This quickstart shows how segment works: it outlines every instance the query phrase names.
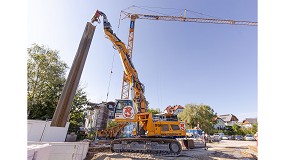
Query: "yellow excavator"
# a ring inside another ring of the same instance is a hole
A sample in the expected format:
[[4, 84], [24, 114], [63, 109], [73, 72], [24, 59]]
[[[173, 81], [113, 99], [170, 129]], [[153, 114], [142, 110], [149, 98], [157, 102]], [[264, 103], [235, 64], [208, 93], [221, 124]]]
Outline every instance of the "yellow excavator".
[[114, 139], [111, 143], [111, 151], [116, 152], [135, 152], [167, 154], [172, 154], [176, 155], [180, 153], [182, 149], [181, 144], [175, 138], [184, 138], [186, 135], [185, 125], [184, 122], [180, 122], [176, 119], [170, 118], [172, 119], [163, 118], [165, 119], [158, 118], [154, 118], [153, 114], [147, 111], [147, 103], [146, 99], [144, 95], [145, 89], [143, 84], [139, 81], [138, 74], [128, 54], [128, 50], [123, 42], [113, 32], [112, 27], [105, 14], [101, 11], [97, 10], [91, 20], [92, 23], [96, 22], [101, 23], [100, 18], [102, 15], [103, 19], [104, 32], [107, 38], [113, 43], [114, 47], [118, 50], [124, 69], [125, 74], [126, 74], [134, 92], [134, 96], [132, 100], [128, 99], [121, 99], [117, 100], [113, 111], [114, 115], [114, 121], [120, 124], [125, 124], [131, 122], [137, 123], [135, 130], [133, 134], [134, 138], [122, 138]]

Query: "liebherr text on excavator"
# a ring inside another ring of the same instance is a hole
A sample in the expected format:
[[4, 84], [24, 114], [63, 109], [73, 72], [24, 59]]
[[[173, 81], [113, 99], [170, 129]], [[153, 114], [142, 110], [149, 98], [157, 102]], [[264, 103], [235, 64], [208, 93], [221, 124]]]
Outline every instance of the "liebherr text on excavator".
[[114, 139], [111, 143], [111, 150], [115, 152], [136, 152], [155, 153], [178, 154], [180, 153], [182, 149], [181, 144], [174, 138], [185, 137], [186, 133], [185, 126], [184, 122], [180, 122], [176, 119], [156, 120], [153, 117], [152, 113], [147, 112], [147, 102], [144, 94], [145, 90], [144, 85], [139, 81], [138, 74], [128, 54], [128, 50], [123, 42], [113, 32], [112, 27], [106, 16], [103, 12], [97, 10], [95, 14], [91, 20], [92, 23], [97, 22], [101, 23], [99, 18], [102, 16], [103, 20], [104, 32], [107, 37], [113, 44], [118, 51], [124, 68], [124, 72], [127, 76], [130, 83], [135, 94], [132, 100], [126, 99], [117, 100], [114, 109], [114, 121], [120, 123], [124, 123], [133, 122], [137, 123], [136, 131], [134, 134], [135, 138], [124, 138]]

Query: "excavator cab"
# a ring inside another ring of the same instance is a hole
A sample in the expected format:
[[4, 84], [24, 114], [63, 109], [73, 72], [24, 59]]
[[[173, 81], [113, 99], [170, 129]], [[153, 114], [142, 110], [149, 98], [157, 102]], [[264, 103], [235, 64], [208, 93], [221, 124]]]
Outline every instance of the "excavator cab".
[[135, 105], [134, 107], [135, 103], [134, 104], [133, 100], [125, 99], [117, 99], [116, 102], [116, 104], [114, 108], [114, 115], [115, 121], [119, 121], [117, 122], [123, 121], [125, 122], [130, 121], [135, 119], [135, 116], [137, 112]]

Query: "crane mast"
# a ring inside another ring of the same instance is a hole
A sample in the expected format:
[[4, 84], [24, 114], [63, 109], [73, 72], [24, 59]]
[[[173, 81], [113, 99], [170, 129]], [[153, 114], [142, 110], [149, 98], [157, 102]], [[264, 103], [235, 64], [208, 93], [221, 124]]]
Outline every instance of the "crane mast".
[[[185, 16], [163, 16], [159, 15], [141, 14], [135, 14], [124, 11], [120, 12], [126, 16], [123, 18], [130, 18], [130, 26], [128, 40], [128, 54], [131, 58], [132, 57], [134, 38], [134, 34], [135, 20], [138, 19], [156, 20], [173, 21], [188, 22], [205, 23], [222, 24], [237, 25], [256, 26], [257, 26], [257, 22], [246, 21], [230, 20], [219, 19], [207, 18], [189, 18]], [[124, 99], [128, 99], [129, 97], [129, 82], [124, 73], [123, 78], [122, 87], [121, 98]]]
[[[129, 34], [128, 39], [128, 47], [127, 45], [128, 53], [129, 57], [132, 58], [133, 45], [134, 33], [134, 27], [136, 16], [132, 15], [129, 17], [131, 18]], [[129, 97], [130, 82], [128, 81], [127, 77], [128, 76], [124, 74], [123, 76], [122, 89], [121, 95], [121, 99], [128, 99]]]

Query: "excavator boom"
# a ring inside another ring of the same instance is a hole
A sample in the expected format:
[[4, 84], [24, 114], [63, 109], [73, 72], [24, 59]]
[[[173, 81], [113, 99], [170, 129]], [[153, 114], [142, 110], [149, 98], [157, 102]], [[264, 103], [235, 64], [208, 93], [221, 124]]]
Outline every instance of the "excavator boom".
[[128, 80], [131, 84], [135, 94], [134, 95], [133, 99], [137, 106], [137, 112], [142, 113], [146, 112], [147, 108], [147, 104], [146, 99], [144, 95], [145, 89], [144, 85], [140, 81], [138, 77], [138, 74], [129, 56], [128, 51], [125, 44], [119, 39], [115, 33], [113, 33], [112, 27], [108, 20], [106, 15], [102, 12], [98, 10], [97, 10], [92, 19], [91, 20], [92, 24], [94, 22], [100, 22], [100, 21], [99, 17], [102, 16], [103, 18], [103, 22], [104, 30], [105, 34], [107, 37], [113, 44], [118, 51], [123, 64], [124, 70], [125, 75], [126, 75]]

